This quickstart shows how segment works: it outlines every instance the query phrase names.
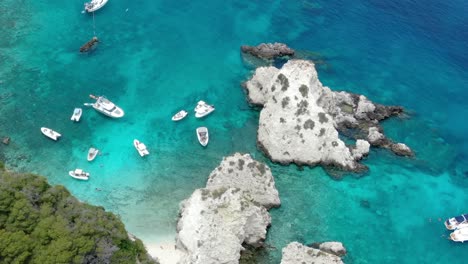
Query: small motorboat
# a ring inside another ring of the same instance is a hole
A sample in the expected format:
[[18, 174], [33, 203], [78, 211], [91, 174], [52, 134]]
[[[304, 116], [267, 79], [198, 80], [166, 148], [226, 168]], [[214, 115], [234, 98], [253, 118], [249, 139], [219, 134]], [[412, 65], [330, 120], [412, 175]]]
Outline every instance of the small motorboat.
[[93, 48], [95, 48], [99, 41], [97, 37], [95, 35], [93, 38], [80, 47], [80, 51], [81, 53], [86, 52], [93, 50]]
[[108, 1], [109, 0], [93, 0], [84, 4], [85, 8], [85, 11], [89, 13], [92, 12], [96, 11], [104, 6]]
[[196, 130], [198, 140], [201, 145], [205, 147], [208, 144], [209, 140], [209, 135], [207, 127], [198, 127]]
[[80, 119], [82, 114], [82, 109], [80, 108], [75, 108], [73, 113], [71, 117], [71, 120], [77, 122], [79, 122]]
[[41, 127], [41, 132], [46, 136], [55, 141], [57, 141], [60, 136], [61, 138], [61, 134], [51, 129], [45, 127]]
[[212, 105], [210, 105], [205, 102], [201, 100], [200, 100], [194, 110], [195, 110], [195, 117], [197, 118], [201, 118], [209, 114], [215, 110], [214, 106]]
[[172, 121], [177, 121], [181, 120], [187, 116], [188, 112], [184, 110], [182, 110], [178, 112], [172, 117]]
[[149, 155], [149, 151], [148, 151], [146, 146], [138, 140], [136, 139], [134, 139], [133, 143], [135, 148], [136, 148], [141, 157], [146, 156], [144, 155]]
[[120, 118], [124, 116], [124, 111], [106, 98], [106, 97], [102, 96], [98, 96], [90, 95], [91, 98], [96, 100], [96, 102], [94, 103], [86, 103], [83, 105], [87, 106], [91, 106], [97, 111], [107, 116], [114, 118]]
[[96, 157], [99, 151], [98, 149], [91, 147], [88, 152], [87, 159], [89, 161], [93, 161]]
[[88, 174], [90, 173], [85, 172], [81, 169], [76, 169], [73, 171], [69, 171], [69, 175], [74, 178], [80, 180], [88, 180], [90, 175]]
[[450, 230], [454, 230], [459, 226], [463, 224], [464, 224], [468, 225], [468, 214], [465, 214], [458, 216], [447, 219], [444, 223], [447, 229]]
[[453, 232], [450, 234], [450, 238], [452, 241], [459, 242], [464, 242], [468, 241], [468, 225], [464, 225], [464, 226], [458, 228]]

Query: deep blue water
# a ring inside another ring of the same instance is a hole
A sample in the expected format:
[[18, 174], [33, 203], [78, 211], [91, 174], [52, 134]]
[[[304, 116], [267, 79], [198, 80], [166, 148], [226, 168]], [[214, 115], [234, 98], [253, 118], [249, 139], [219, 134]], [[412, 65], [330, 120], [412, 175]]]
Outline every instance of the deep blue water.
[[[386, 120], [383, 127], [390, 138], [405, 143], [415, 150], [417, 156], [412, 159], [397, 157], [385, 150], [373, 149], [364, 163], [371, 169], [364, 175], [349, 175], [339, 181], [333, 180], [320, 168], [271, 165], [283, 207], [271, 210], [273, 221], [266, 241], [271, 246], [258, 259], [258, 263], [279, 263], [282, 247], [293, 240], [305, 243], [339, 239], [349, 250], [345, 263], [457, 263], [468, 257], [466, 245], [451, 242], [441, 221], [448, 217], [468, 212], [468, 130], [466, 101], [468, 82], [468, 2], [432, 0], [424, 1], [252, 1], [135, 1], [112, 0], [95, 15], [97, 36], [102, 40], [97, 50], [88, 55], [78, 54], [78, 48], [93, 36], [93, 17], [80, 13], [83, 3], [52, 0], [45, 2], [2, 0], [0, 4], [0, 133], [12, 137], [11, 145], [0, 147], [0, 155], [10, 170], [35, 172], [46, 176], [51, 183], [64, 185], [81, 200], [100, 205], [120, 215], [129, 230], [147, 242], [160, 241], [174, 235], [179, 202], [204, 185], [209, 174], [225, 156], [237, 151], [250, 153], [259, 160], [266, 161], [255, 145], [258, 112], [248, 106], [240, 84], [250, 76], [252, 69], [244, 64], [239, 53], [239, 45], [278, 41], [286, 43], [305, 57], [316, 61], [320, 80], [334, 90], [344, 90], [365, 95], [372, 101], [392, 105], [401, 105], [407, 109], [407, 118]], [[90, 93], [105, 95], [126, 110], [126, 116], [118, 121], [105, 118], [91, 109], [85, 109], [79, 125], [68, 121], [74, 108], [87, 101]], [[169, 120], [181, 107], [191, 111], [200, 98], [215, 105], [217, 110], [205, 120], [196, 120], [191, 116], [177, 125]], [[200, 124], [210, 127], [211, 139], [207, 150], [199, 147], [194, 130]], [[87, 183], [77, 182], [66, 175], [75, 166], [88, 170], [94, 177]], [[62, 133], [63, 137], [57, 144], [43, 137], [38, 129], [46, 125]], [[133, 137], [142, 140], [152, 152], [142, 160], [132, 146]], [[89, 146], [96, 146], [104, 153], [91, 164], [84, 157]]]

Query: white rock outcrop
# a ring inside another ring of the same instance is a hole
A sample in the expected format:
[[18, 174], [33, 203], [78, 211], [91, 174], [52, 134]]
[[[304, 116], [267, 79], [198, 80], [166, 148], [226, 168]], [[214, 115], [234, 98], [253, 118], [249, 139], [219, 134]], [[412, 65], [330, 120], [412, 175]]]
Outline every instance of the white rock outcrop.
[[255, 247], [262, 246], [266, 236], [267, 229], [271, 222], [267, 207], [280, 206], [280, 201], [270, 169], [264, 164], [252, 159], [250, 155], [237, 153], [229, 157], [225, 157], [221, 163], [210, 175], [206, 188], [195, 190], [191, 197], [181, 203], [180, 216], [177, 226], [177, 247], [182, 251], [183, 255], [178, 264], [216, 264], [220, 263], [231, 264], [238, 263], [244, 243]]
[[237, 153], [231, 156], [223, 158], [221, 163], [210, 175], [207, 182], [206, 187], [210, 189], [215, 189], [220, 187], [231, 188], [238, 188], [248, 192], [254, 200], [266, 208], [276, 207], [280, 206], [280, 201], [278, 192], [275, 186], [275, 182], [270, 169], [268, 166], [251, 158], [250, 154], [243, 154]]
[[[384, 106], [372, 103], [365, 96], [352, 94], [345, 92], [335, 92], [323, 86], [319, 80], [313, 62], [304, 60], [290, 60], [280, 69], [271, 66], [257, 68], [253, 76], [244, 85], [250, 103], [264, 107], [260, 113], [257, 141], [259, 147], [272, 161], [284, 164], [292, 163], [310, 165], [320, 164], [337, 166], [350, 170], [360, 170], [365, 167], [356, 161], [368, 153], [365, 150], [365, 142], [356, 143], [358, 151], [353, 152], [339, 137], [338, 131], [345, 132], [351, 129], [358, 130], [361, 134], [353, 134], [358, 139], [367, 139], [370, 126], [378, 127], [379, 121], [402, 112], [402, 107]], [[389, 144], [384, 146], [391, 149]]]
[[319, 245], [319, 249], [328, 253], [335, 255], [339, 257], [346, 255], [347, 251], [341, 242], [333, 241], [329, 242], [324, 242]]
[[343, 262], [340, 257], [332, 254], [327, 253], [321, 250], [305, 246], [297, 242], [292, 242], [285, 247], [282, 251], [282, 259], [281, 264], [303, 264], [305, 263], [310, 264], [314, 263], [315, 264], [342, 264]]

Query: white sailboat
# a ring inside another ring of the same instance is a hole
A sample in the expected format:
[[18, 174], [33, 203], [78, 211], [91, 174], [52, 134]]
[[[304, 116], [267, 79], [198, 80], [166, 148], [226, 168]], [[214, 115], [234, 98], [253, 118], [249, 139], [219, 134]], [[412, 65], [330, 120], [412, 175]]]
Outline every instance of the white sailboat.
[[96, 11], [104, 6], [108, 1], [109, 0], [93, 0], [84, 4], [85, 8], [85, 11], [89, 13], [92, 12]]

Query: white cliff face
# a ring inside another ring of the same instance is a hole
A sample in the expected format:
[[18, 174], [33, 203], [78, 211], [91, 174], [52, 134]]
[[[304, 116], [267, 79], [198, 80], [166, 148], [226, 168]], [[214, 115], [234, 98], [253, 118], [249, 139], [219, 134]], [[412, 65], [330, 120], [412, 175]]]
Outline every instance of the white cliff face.
[[324, 89], [317, 76], [313, 63], [308, 61], [296, 60], [286, 63], [280, 70], [272, 67], [258, 69], [255, 75], [246, 84], [250, 101], [264, 105], [260, 115], [258, 134], [258, 140], [259, 144], [273, 161], [282, 163], [313, 164], [332, 164], [351, 169], [355, 169], [357, 164], [350, 150], [338, 136], [338, 132], [335, 127], [335, 120], [317, 103], [322, 95], [331, 91]]
[[324, 251], [305, 246], [297, 242], [292, 242], [285, 247], [282, 251], [282, 259], [281, 264], [302, 264], [306, 263], [308, 264], [312, 263], [319, 264], [343, 264], [342, 260], [338, 256], [324, 252]]
[[233, 264], [239, 262], [243, 243], [256, 247], [261, 246], [266, 237], [267, 229], [271, 222], [271, 218], [267, 211], [266, 207], [279, 206], [280, 202], [271, 171], [265, 164], [255, 161], [248, 154], [244, 155], [237, 153], [231, 156], [224, 158], [220, 165], [211, 173], [206, 188], [195, 190], [191, 197], [181, 203], [180, 216], [177, 227], [178, 232], [177, 241], [177, 247], [184, 253], [178, 264]]
[[371, 102], [365, 96], [352, 94], [345, 92], [334, 92], [320, 83], [313, 63], [305, 60], [290, 60], [280, 69], [273, 67], [258, 67], [252, 78], [244, 84], [248, 97], [249, 102], [263, 107], [260, 114], [257, 141], [260, 148], [272, 161], [287, 164], [291, 163], [311, 165], [320, 164], [336, 166], [351, 170], [359, 170], [365, 167], [357, 162], [369, 152], [367, 144], [362, 141], [356, 142], [356, 147], [349, 148], [339, 137], [338, 131], [345, 132], [350, 129], [360, 131], [356, 138], [372, 140], [371, 145], [385, 147], [400, 155], [413, 155], [410, 149], [403, 149], [401, 145], [396, 145], [379, 132], [379, 121], [402, 112], [402, 107], [377, 105]]
[[270, 168], [264, 164], [257, 161], [253, 160], [249, 154], [243, 154], [237, 153], [232, 156], [225, 157], [219, 166], [211, 172], [206, 185], [207, 188], [214, 189], [221, 187], [229, 188], [233, 187], [249, 192], [253, 199], [268, 209], [272, 207], [278, 207], [280, 204], [279, 194], [275, 187], [275, 183]]

